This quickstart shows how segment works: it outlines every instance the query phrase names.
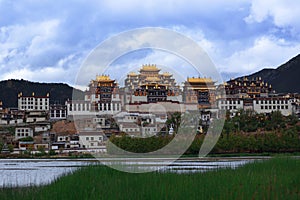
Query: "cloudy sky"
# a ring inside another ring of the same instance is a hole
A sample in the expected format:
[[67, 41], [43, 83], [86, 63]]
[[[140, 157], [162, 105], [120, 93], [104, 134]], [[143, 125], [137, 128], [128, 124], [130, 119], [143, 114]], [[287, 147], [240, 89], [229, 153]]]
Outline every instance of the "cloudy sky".
[[[270, 1], [254, 0], [219, 0], [201, 1], [197, 0], [157, 1], [152, 0], [86, 1], [81, 0], [73, 1], [50, 1], [26, 0], [22, 1], [0, 0], [0, 80], [11, 79], [25, 79], [33, 81], [52, 82], [62, 82], [77, 86], [76, 77], [82, 64], [85, 59], [95, 47], [108, 38], [121, 32], [137, 28], [150, 27], [161, 27], [176, 31], [194, 40], [205, 50], [225, 80], [231, 77], [252, 73], [266, 67], [276, 67], [298, 54], [300, 49], [300, 1], [290, 0], [274, 0]], [[135, 69], [139, 64], [144, 62], [167, 66], [178, 65], [179, 61], [168, 56], [158, 51], [142, 51], [138, 53], [129, 54], [127, 59], [122, 58], [116, 65], [124, 64], [130, 69]], [[193, 76], [192, 72], [186, 72], [188, 76]]]

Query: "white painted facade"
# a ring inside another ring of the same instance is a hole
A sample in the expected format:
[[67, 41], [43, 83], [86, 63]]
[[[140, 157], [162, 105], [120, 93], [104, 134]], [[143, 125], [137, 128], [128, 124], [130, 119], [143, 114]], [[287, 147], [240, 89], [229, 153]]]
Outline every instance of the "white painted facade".
[[121, 102], [119, 101], [108, 103], [102, 103], [98, 105], [98, 111], [92, 110], [92, 104], [88, 101], [68, 101], [67, 103], [66, 101], [67, 108], [67, 112], [68, 116], [71, 115], [102, 115], [106, 114], [113, 115], [121, 111]]
[[275, 98], [258, 98], [254, 100], [253, 101], [253, 107], [255, 112], [260, 113], [270, 113], [274, 111], [279, 111], [285, 116], [291, 115], [293, 112], [292, 104], [292, 100], [287, 98], [279, 98], [273, 97]]
[[218, 108], [221, 110], [228, 110], [232, 112], [235, 112], [240, 109], [244, 109], [244, 103], [243, 99], [236, 98], [233, 98], [229, 99], [219, 99], [217, 100], [218, 104]]
[[16, 127], [15, 130], [15, 140], [17, 140], [23, 138], [29, 137], [33, 137], [33, 129], [29, 127]]
[[18, 96], [18, 109], [21, 110], [35, 111], [36, 110], [49, 111], [49, 94], [48, 94], [45, 96], [40, 96], [42, 97], [36, 96], [35, 97], [33, 92], [32, 96], [23, 96], [21, 92]]
[[84, 132], [80, 132], [79, 135], [79, 143], [82, 148], [91, 149], [101, 149], [105, 146], [104, 139], [104, 135], [101, 133], [99, 132], [88, 131]]
[[43, 124], [39, 125], [35, 125], [34, 130], [36, 132], [41, 132], [50, 130], [51, 127], [50, 124]]
[[253, 99], [250, 100], [248, 99], [249, 102], [245, 103], [245, 100], [241, 98], [240, 100], [239, 98], [221, 99], [217, 100], [218, 104], [218, 108], [222, 110], [229, 110], [234, 116], [234, 113], [240, 109], [247, 110], [252, 110], [256, 112], [257, 113], [270, 113], [274, 111], [279, 111], [285, 116], [291, 115], [293, 112], [292, 100], [288, 98], [278, 97], [262, 97]]
[[62, 105], [52, 104], [54, 105], [50, 105], [50, 116], [49, 114], [50, 120], [59, 120], [66, 119], [67, 115], [67, 107], [66, 105]]

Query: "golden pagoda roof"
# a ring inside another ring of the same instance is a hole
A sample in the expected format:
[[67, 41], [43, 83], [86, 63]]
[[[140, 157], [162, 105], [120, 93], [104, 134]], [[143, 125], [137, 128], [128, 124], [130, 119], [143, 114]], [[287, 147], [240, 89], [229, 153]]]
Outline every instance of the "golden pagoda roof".
[[96, 81], [105, 81], [103, 82], [114, 81], [110, 79], [109, 75], [97, 75], [96, 77]]
[[157, 68], [155, 64], [151, 64], [147, 65], [143, 65], [141, 69], [143, 71], [159, 71], [161, 70]]
[[213, 83], [214, 81], [210, 78], [199, 78], [201, 77], [196, 78], [192, 77], [193, 78], [187, 78], [187, 82], [194, 83], [211, 83], [209, 82]]
[[138, 75], [134, 72], [131, 72], [127, 75], [132, 76], [136, 76]]
[[173, 75], [168, 72], [164, 72], [163, 75], [164, 76], [171, 76]]

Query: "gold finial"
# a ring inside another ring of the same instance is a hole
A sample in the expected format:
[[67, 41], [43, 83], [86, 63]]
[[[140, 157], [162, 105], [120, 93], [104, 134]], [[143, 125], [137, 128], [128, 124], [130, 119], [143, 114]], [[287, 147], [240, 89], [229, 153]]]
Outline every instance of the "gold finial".
[[111, 81], [110, 77], [108, 76], [110, 75], [100, 75], [102, 76], [97, 75], [96, 78], [97, 81]]
[[36, 93], [32, 92], [32, 96], [36, 95], [34, 94]]

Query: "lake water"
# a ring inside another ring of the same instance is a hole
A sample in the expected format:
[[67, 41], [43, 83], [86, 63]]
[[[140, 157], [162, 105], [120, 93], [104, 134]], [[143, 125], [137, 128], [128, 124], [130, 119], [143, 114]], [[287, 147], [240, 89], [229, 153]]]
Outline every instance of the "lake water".
[[[32, 186], [33, 185], [44, 185], [50, 183], [61, 176], [66, 175], [73, 172], [80, 167], [82, 167], [93, 164], [100, 164], [99, 161], [92, 159], [80, 159], [76, 160], [72, 159], [0, 159], [0, 187]], [[179, 173], [189, 173], [204, 172], [209, 170], [213, 170], [221, 168], [235, 168], [258, 159], [266, 159], [264, 158], [258, 158], [247, 157], [243, 158], [204, 158], [206, 159], [195, 158], [181, 159], [167, 166], [161, 167], [165, 165], [165, 159], [155, 160], [146, 160], [144, 159], [140, 160], [136, 159], [121, 161], [120, 164], [125, 165], [129, 168], [132, 167], [149, 170], [157, 170], [162, 173], [166, 172]], [[103, 162], [109, 163], [109, 160], [104, 160]]]

